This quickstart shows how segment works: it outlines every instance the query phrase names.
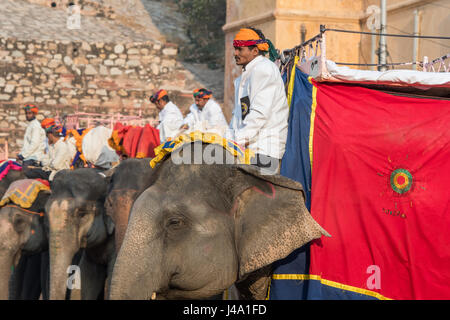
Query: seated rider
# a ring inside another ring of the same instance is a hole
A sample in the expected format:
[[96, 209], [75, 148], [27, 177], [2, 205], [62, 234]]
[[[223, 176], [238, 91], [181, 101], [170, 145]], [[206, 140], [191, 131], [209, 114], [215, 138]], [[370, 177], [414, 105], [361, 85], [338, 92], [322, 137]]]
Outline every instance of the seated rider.
[[36, 117], [38, 110], [37, 106], [30, 104], [28, 104], [24, 107], [26, 119], [29, 122], [26, 128], [22, 148], [20, 152], [17, 156], [17, 159], [22, 162], [24, 169], [29, 165], [34, 166], [40, 166], [45, 153], [46, 141], [45, 133]]
[[52, 181], [54, 176], [59, 170], [70, 169], [71, 161], [75, 154], [75, 150], [69, 146], [69, 142], [64, 141], [64, 137], [62, 135], [62, 127], [56, 124], [54, 118], [47, 118], [42, 121], [41, 126], [45, 131], [48, 141], [48, 152], [42, 161], [43, 169], [36, 168], [25, 174], [28, 178], [40, 178]]
[[190, 112], [185, 118], [181, 129], [192, 131], [197, 130], [208, 132], [214, 132], [219, 134], [223, 134], [228, 124], [218, 103], [212, 99], [212, 92], [204, 88], [194, 90], [193, 96], [195, 103], [190, 106]]

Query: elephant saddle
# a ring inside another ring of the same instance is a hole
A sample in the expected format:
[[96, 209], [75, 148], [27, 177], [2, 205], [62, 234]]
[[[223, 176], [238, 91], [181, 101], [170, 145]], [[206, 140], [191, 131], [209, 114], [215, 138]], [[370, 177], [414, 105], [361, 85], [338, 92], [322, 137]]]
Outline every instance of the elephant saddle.
[[9, 160], [5, 160], [5, 161], [0, 162], [0, 181], [8, 174], [9, 170], [14, 170], [18, 171], [22, 170], [22, 166], [18, 163], [14, 161]]
[[4, 206], [6, 204], [11, 202], [23, 208], [30, 208], [36, 199], [40, 191], [45, 190], [50, 190], [49, 182], [45, 180], [39, 179], [23, 179], [15, 181], [10, 185], [0, 202], [0, 206]]

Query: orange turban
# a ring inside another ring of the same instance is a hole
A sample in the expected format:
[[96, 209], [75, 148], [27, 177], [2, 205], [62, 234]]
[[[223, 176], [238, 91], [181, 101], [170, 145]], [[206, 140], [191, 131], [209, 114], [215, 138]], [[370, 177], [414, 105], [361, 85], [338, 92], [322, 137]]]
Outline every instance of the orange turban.
[[246, 28], [243, 28], [238, 32], [234, 39], [233, 44], [234, 47], [246, 47], [256, 45], [259, 50], [264, 51], [269, 51], [269, 45], [265, 39], [261, 39], [261, 38], [254, 30]]
[[46, 133], [55, 132], [61, 133], [62, 131], [62, 127], [56, 124], [54, 119], [52, 118], [47, 118], [43, 120], [42, 119], [41, 126], [45, 131]]
[[201, 89], [195, 89], [193, 93], [194, 99], [195, 97], [208, 99], [212, 97], [212, 92], [204, 88], [199, 88]]
[[55, 125], [55, 120], [52, 118], [45, 118], [47, 119], [43, 119], [41, 123], [41, 127], [44, 129], [46, 129], [50, 127]]
[[27, 106], [26, 104], [24, 108], [26, 112], [27, 111], [30, 110], [35, 114], [39, 113], [38, 112], [38, 108], [35, 105], [31, 104], [27, 104]]
[[167, 91], [163, 89], [161, 90], [160, 90], [155, 93], [150, 97], [150, 101], [153, 103], [154, 103], [159, 100], [163, 97], [168, 95]]

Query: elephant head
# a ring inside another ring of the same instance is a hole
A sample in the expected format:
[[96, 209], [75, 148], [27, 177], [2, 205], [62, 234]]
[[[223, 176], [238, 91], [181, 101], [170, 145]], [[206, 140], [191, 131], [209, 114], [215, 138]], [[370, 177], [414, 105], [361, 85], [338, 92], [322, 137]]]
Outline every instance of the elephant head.
[[63, 170], [57, 173], [52, 183], [52, 194], [46, 204], [46, 208], [49, 224], [50, 281], [50, 299], [64, 299], [66, 295], [67, 283], [67, 270], [71, 264], [74, 256], [80, 248], [89, 248], [102, 245], [114, 231], [114, 223], [105, 215], [104, 202], [106, 195], [108, 180], [95, 169], [82, 168], [74, 170]]
[[0, 181], [0, 199], [1, 199], [11, 183], [14, 181], [21, 179], [27, 179], [22, 170], [18, 171], [19, 170], [9, 170], [9, 171]]
[[[155, 298], [168, 299], [202, 299], [219, 294], [237, 281], [243, 281], [251, 274], [268, 267], [275, 261], [285, 257], [297, 248], [312, 240], [328, 234], [313, 220], [305, 206], [305, 198], [301, 184], [279, 175], [262, 175], [257, 167], [246, 165], [231, 165], [177, 164], [169, 158], [154, 168], [151, 186], [138, 197], [133, 206], [124, 240], [114, 267], [110, 295], [110, 299], [146, 299]], [[261, 293], [255, 293], [252, 298], [261, 297]], [[184, 146], [182, 152], [189, 152]]]
[[[17, 267], [22, 254], [33, 254], [38, 253], [46, 249], [48, 245], [47, 231], [44, 225], [44, 215], [39, 213], [44, 213], [45, 204], [50, 195], [49, 191], [40, 191], [36, 199], [30, 208], [24, 209], [15, 205], [5, 205], [0, 210], [0, 299], [8, 299], [8, 295], [11, 291], [9, 287], [9, 281], [12, 271], [13, 266]], [[17, 291], [12, 297], [19, 295]]]
[[138, 159], [131, 158], [121, 162], [114, 170], [109, 185], [107, 197], [105, 203], [106, 212], [112, 219], [115, 225], [115, 246], [118, 253], [128, 224], [129, 214], [133, 203], [141, 192], [145, 190], [149, 185], [152, 169], [149, 165], [150, 158]]

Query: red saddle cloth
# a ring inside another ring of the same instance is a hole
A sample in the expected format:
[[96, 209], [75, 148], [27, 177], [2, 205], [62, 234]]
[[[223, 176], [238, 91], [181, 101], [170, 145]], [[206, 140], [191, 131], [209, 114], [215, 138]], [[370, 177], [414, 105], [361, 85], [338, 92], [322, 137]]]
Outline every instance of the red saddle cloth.
[[115, 124], [112, 135], [109, 141], [110, 146], [116, 150], [119, 154], [128, 156], [130, 158], [138, 158], [155, 157], [154, 150], [160, 143], [159, 134], [159, 130], [147, 124], [143, 127], [139, 126], [125, 126], [119, 122]]

